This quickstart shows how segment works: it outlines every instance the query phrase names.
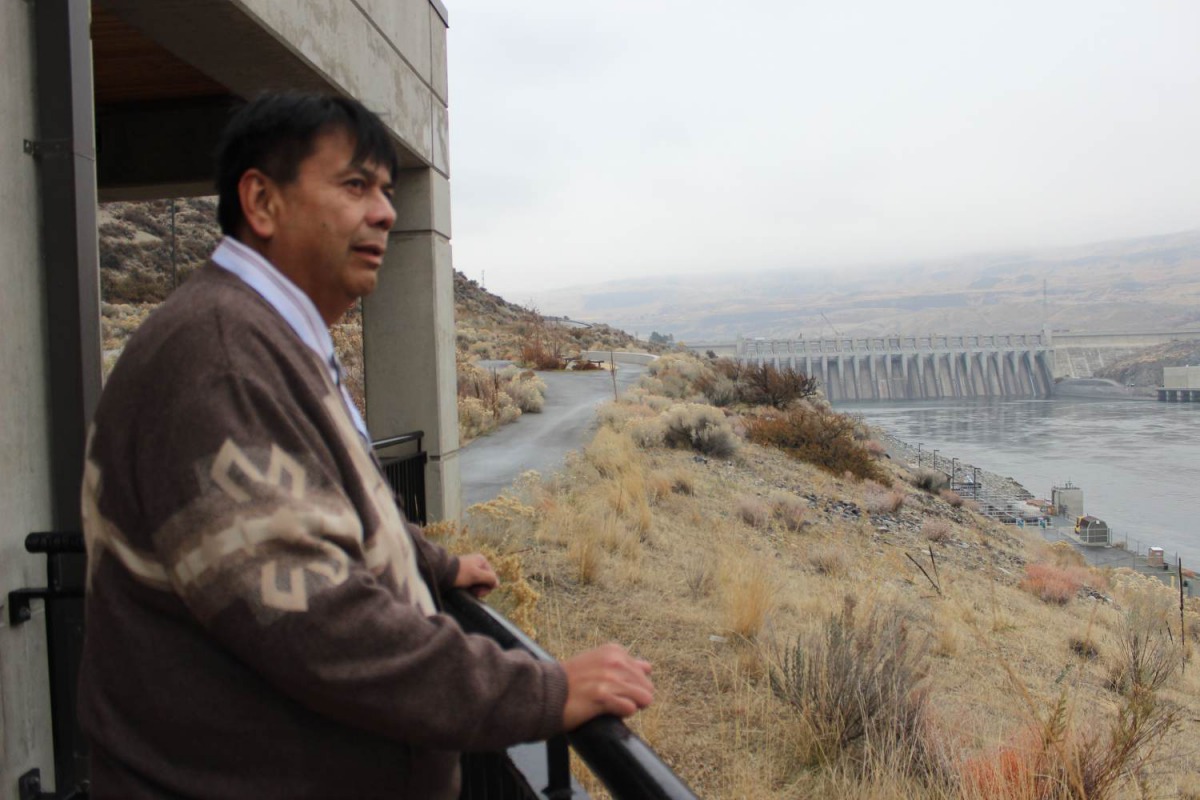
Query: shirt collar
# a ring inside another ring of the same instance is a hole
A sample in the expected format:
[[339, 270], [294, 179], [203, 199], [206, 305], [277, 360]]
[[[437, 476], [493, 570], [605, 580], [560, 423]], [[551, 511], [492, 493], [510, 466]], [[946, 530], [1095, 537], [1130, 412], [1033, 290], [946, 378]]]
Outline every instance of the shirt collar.
[[333, 341], [326, 324], [311, 299], [295, 284], [258, 252], [232, 237], [224, 236], [212, 256], [212, 261], [218, 266], [237, 276], [272, 306], [306, 346], [320, 358], [332, 383], [339, 388], [351, 419], [366, 442], [371, 442], [365, 423], [341, 380], [341, 368], [336, 358]]
[[329, 364], [334, 355], [334, 345], [329, 331], [311, 299], [295, 284], [258, 252], [232, 237], [225, 236], [211, 256], [215, 263], [240, 278], [268, 302], [284, 319], [303, 342], [321, 358], [323, 363]]

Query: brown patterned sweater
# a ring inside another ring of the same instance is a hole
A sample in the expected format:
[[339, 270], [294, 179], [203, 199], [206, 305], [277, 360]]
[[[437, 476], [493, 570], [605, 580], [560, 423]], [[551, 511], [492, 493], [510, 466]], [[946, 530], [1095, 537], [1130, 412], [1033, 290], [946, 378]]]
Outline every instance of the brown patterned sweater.
[[452, 584], [458, 562], [406, 524], [321, 363], [266, 301], [236, 277], [210, 264], [173, 295], [134, 336], [108, 381], [92, 427], [82, 493], [89, 558], [86, 643], [80, 683], [80, 715], [93, 747], [92, 792], [95, 798], [185, 796], [235, 798], [302, 797], [441, 798], [457, 795], [457, 751], [494, 749], [559, 733], [566, 692], [564, 671], [468, 634], [434, 608], [433, 595]]

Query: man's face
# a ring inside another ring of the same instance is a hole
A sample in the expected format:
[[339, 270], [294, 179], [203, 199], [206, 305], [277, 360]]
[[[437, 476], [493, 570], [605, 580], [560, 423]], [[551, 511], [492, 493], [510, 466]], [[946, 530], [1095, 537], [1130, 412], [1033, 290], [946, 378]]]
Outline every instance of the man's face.
[[395, 215], [391, 200], [393, 186], [391, 174], [385, 166], [352, 162], [355, 142], [345, 131], [337, 130], [318, 136], [313, 153], [301, 163], [295, 181], [277, 188], [279, 202], [273, 235], [268, 244], [268, 258], [311, 298], [325, 321], [330, 324], [340, 318], [356, 299], [370, 293], [375, 287]]

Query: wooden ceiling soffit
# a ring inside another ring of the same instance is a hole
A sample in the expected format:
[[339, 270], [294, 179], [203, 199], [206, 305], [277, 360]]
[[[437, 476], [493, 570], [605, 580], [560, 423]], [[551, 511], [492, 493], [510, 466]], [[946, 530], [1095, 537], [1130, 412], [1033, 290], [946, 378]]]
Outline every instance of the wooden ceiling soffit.
[[229, 88], [176, 56], [102, 5], [93, 2], [91, 22], [95, 106], [204, 97], [218, 97], [230, 95]]
[[[306, 61], [232, 0], [102, 0], [101, 7], [105, 13], [208, 80], [241, 98], [250, 98], [265, 90], [286, 89], [338, 92], [338, 87], [330, 83]], [[424, 162], [402, 145], [396, 148], [403, 166], [423, 166]]]

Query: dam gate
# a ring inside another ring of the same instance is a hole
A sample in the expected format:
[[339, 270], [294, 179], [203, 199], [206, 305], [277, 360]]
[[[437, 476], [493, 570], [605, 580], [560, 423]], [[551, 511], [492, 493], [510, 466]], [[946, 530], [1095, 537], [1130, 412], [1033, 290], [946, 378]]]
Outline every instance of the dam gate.
[[1053, 382], [1054, 351], [1045, 334], [1019, 334], [905, 336], [854, 338], [779, 340], [739, 339], [735, 359], [756, 363], [770, 363], [779, 368], [789, 367], [819, 378], [829, 401], [905, 400], [980, 397], [1050, 397]]

